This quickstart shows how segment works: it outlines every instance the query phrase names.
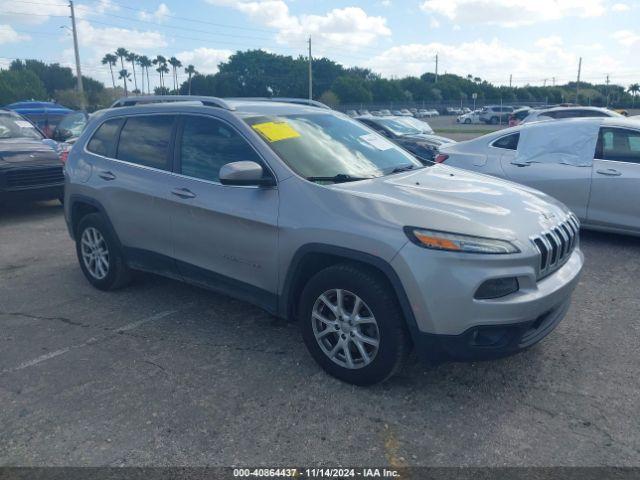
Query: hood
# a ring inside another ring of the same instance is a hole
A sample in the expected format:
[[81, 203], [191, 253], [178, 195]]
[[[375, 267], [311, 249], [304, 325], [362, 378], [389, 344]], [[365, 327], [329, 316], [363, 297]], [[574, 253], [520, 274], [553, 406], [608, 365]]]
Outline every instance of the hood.
[[54, 150], [46, 143], [42, 140], [32, 139], [21, 139], [8, 139], [0, 141], [0, 167], [44, 165], [48, 165], [52, 164], [56, 165], [60, 165], [60, 159]]
[[528, 244], [528, 238], [541, 232], [565, 219], [569, 212], [565, 206], [541, 192], [496, 178], [441, 165], [436, 165], [411, 172], [391, 175], [370, 180], [335, 185], [334, 188], [352, 194], [364, 203], [375, 202], [377, 205], [360, 205], [360, 209], [374, 208], [379, 212], [388, 212], [386, 221], [397, 223], [399, 227], [412, 226], [457, 233], [517, 241], [522, 245]]

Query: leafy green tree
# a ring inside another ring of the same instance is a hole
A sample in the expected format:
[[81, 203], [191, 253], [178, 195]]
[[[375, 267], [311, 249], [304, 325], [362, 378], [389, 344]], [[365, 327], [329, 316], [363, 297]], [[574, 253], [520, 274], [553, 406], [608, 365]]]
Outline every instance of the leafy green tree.
[[362, 78], [354, 76], [342, 76], [337, 78], [332, 87], [332, 91], [335, 92], [341, 103], [367, 103], [372, 101], [372, 95], [365, 80]]
[[7, 104], [26, 99], [43, 100], [50, 99], [43, 83], [35, 73], [29, 70], [13, 70], [0, 70], [0, 105]]
[[327, 90], [320, 96], [318, 100], [323, 103], [333, 108], [339, 104], [339, 99], [335, 93], [330, 90]]

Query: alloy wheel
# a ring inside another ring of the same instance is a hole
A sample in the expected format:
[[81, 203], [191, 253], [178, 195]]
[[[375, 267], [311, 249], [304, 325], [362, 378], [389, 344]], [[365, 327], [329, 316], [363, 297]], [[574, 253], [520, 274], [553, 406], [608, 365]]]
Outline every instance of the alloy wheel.
[[317, 298], [312, 309], [312, 325], [315, 338], [323, 353], [335, 363], [345, 368], [352, 369], [362, 368], [370, 364], [374, 359], [378, 351], [380, 342], [380, 335], [377, 323], [372, 311], [362, 299], [352, 292], [342, 289], [332, 289], [326, 291]]
[[100, 231], [93, 227], [88, 227], [83, 232], [81, 238], [81, 253], [84, 264], [87, 270], [95, 279], [100, 280], [104, 279], [107, 275], [109, 270], [109, 252], [108, 247], [104, 238]]

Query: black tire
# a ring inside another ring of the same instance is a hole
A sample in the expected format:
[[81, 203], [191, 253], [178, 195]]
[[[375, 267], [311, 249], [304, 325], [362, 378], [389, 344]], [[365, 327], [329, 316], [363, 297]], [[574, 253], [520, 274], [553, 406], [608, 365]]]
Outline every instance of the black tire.
[[498, 124], [499, 122], [499, 121], [498, 117], [492, 117], [490, 121], [491, 124], [494, 125]]
[[467, 124], [471, 124], [471, 120], [467, 118], [468, 119], [465, 119], [464, 123]]
[[[394, 293], [388, 283], [383, 280], [378, 273], [367, 268], [351, 264], [338, 264], [321, 270], [308, 281], [301, 295], [298, 312], [304, 342], [315, 360], [327, 373], [345, 382], [362, 386], [375, 384], [387, 380], [399, 370], [408, 357], [411, 345], [403, 314]], [[379, 344], [377, 352], [371, 363], [355, 370], [337, 364], [321, 349], [314, 335], [312, 321], [312, 312], [317, 299], [325, 292], [332, 289], [344, 289], [360, 297], [371, 311], [376, 320], [379, 333]]]
[[[84, 274], [87, 279], [95, 288], [106, 291], [121, 288], [130, 282], [131, 278], [131, 272], [125, 262], [118, 242], [114, 236], [105, 218], [100, 213], [93, 213], [85, 216], [79, 222], [75, 236], [76, 240], [76, 251], [79, 263]], [[100, 279], [95, 277], [89, 270], [85, 264], [81, 250], [81, 241], [84, 231], [91, 227], [98, 231], [102, 236], [106, 244], [109, 256], [108, 267], [106, 276]]]

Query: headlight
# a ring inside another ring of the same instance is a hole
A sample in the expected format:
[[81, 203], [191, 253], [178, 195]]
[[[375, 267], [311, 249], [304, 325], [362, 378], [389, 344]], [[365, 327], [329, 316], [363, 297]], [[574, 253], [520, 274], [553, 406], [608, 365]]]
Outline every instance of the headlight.
[[405, 227], [404, 230], [410, 240], [414, 243], [422, 247], [431, 249], [472, 253], [495, 254], [503, 254], [518, 253], [521, 251], [517, 247], [508, 241], [496, 239], [466, 235], [444, 232], [413, 227]]

